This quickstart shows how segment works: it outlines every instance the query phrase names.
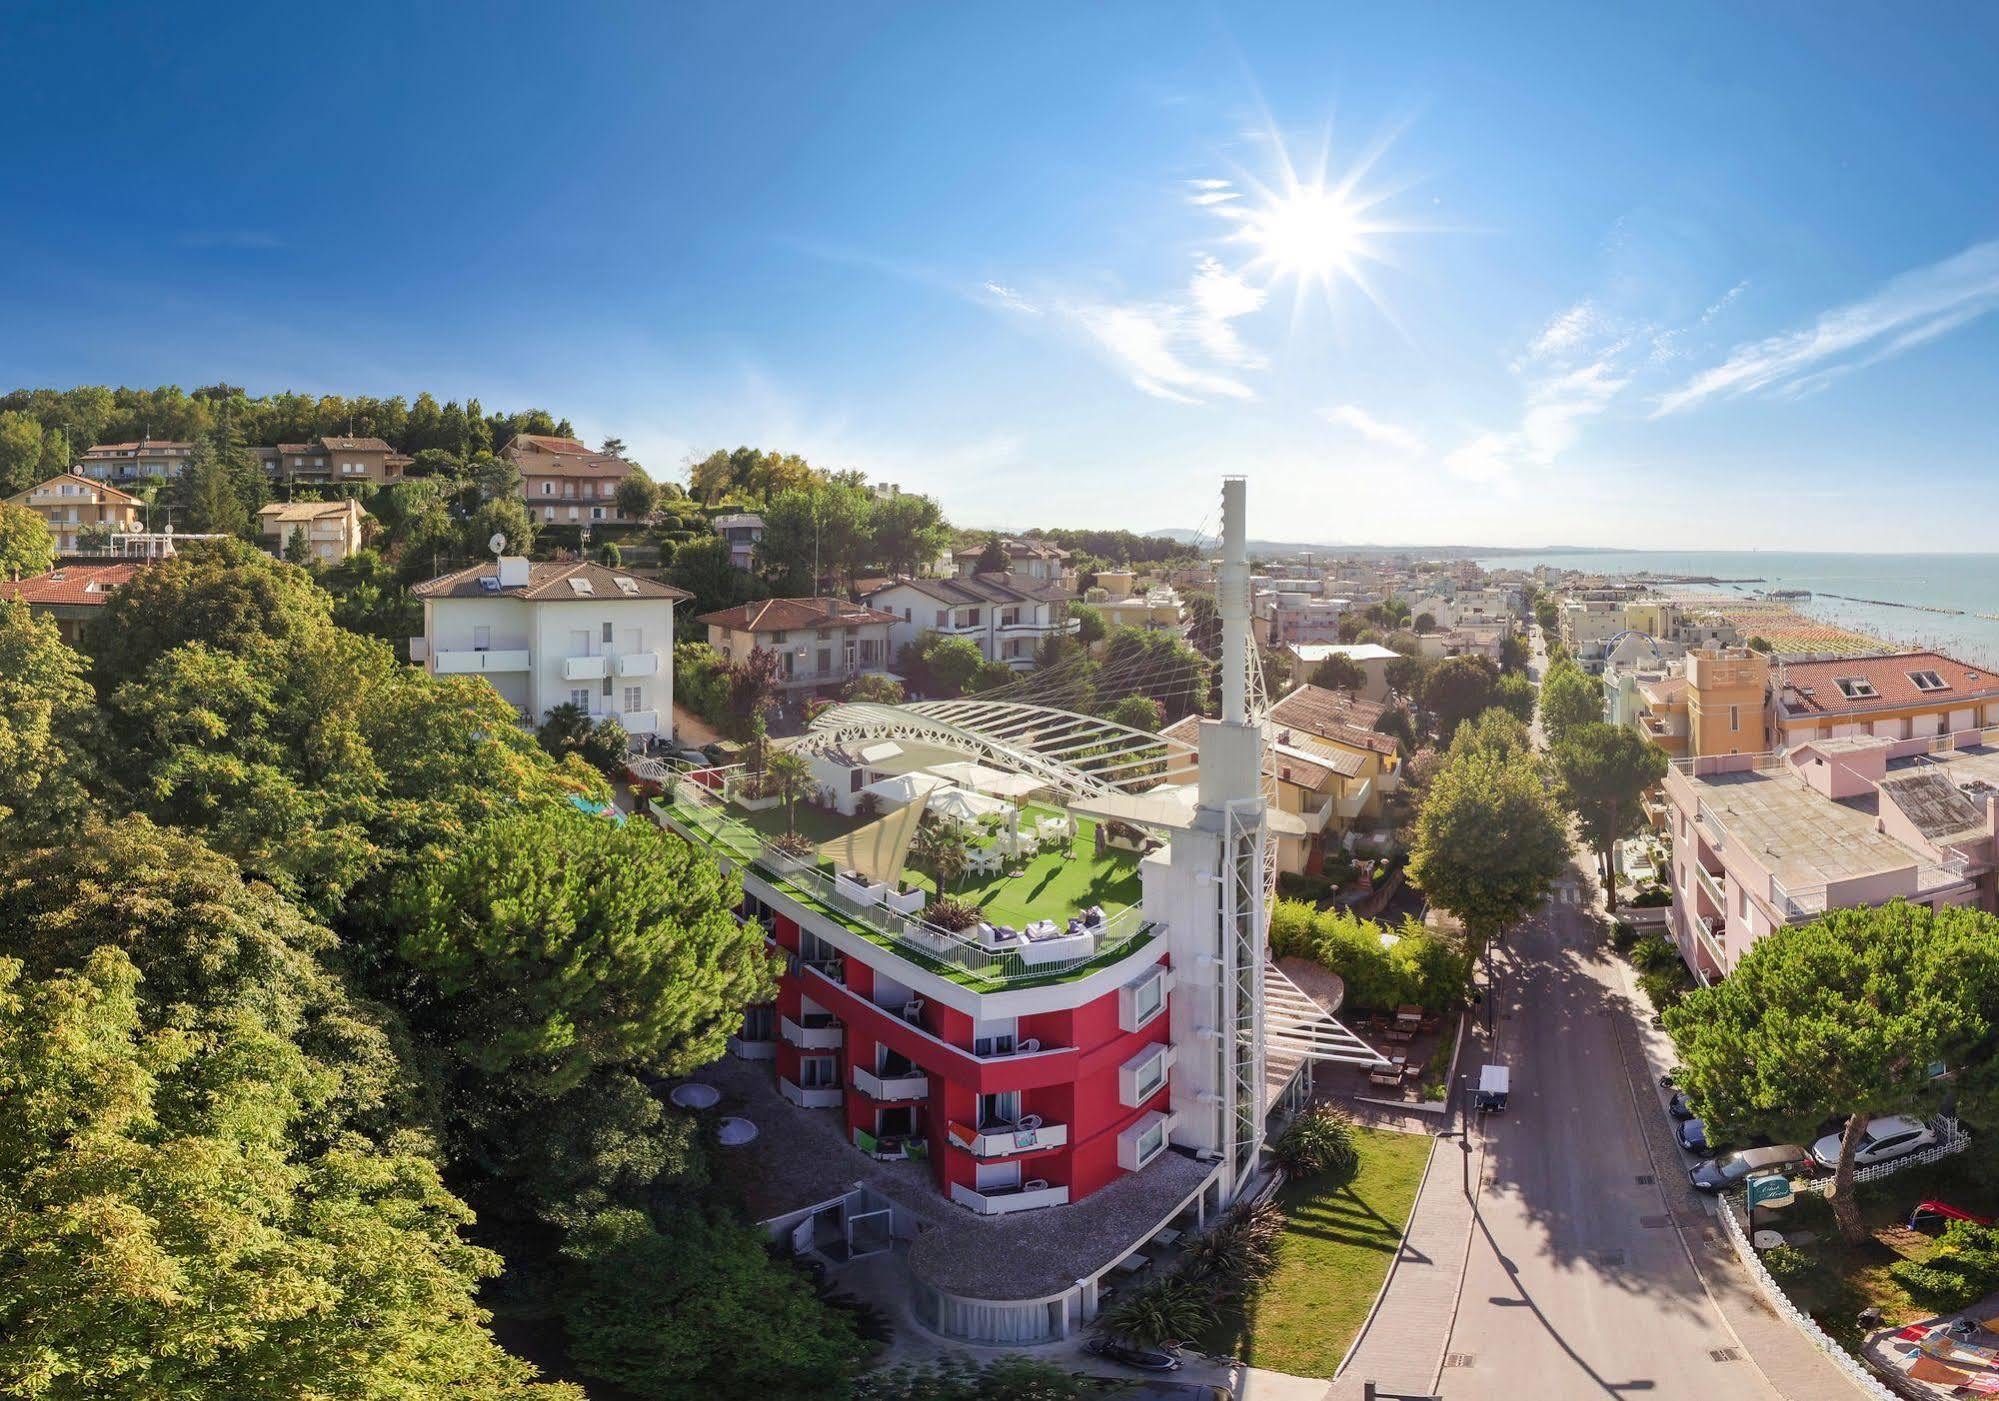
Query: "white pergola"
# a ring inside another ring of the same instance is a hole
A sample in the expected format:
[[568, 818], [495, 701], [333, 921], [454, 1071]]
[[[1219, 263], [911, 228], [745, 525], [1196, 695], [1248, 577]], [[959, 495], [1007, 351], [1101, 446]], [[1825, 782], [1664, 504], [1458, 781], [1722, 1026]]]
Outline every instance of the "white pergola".
[[896, 704], [856, 703], [831, 706], [813, 721], [800, 743], [811, 747], [850, 746], [872, 740], [906, 740], [952, 750], [1002, 769], [1027, 774], [1075, 799], [1140, 792], [1158, 782], [1170, 760], [1194, 756], [1194, 747], [1180, 741], [1097, 717], [1028, 703], [967, 699]]

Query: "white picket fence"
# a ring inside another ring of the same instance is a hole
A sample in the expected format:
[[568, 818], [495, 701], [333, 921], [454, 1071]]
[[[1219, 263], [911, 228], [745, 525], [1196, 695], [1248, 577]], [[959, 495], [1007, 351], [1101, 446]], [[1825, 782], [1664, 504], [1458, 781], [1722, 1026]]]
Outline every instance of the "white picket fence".
[[1831, 1359], [1865, 1395], [1879, 1401], [1904, 1401], [1903, 1397], [1826, 1334], [1810, 1316], [1796, 1307], [1761, 1262], [1746, 1235], [1731, 1201], [1724, 1195], [1720, 1203], [1719, 1215], [1736, 1254], [1778, 1313], [1789, 1321], [1811, 1342]]
[[[1877, 1180], [1909, 1167], [1936, 1162], [1966, 1149], [1971, 1141], [1954, 1117], [1940, 1115], [1928, 1122], [1938, 1135], [1937, 1142], [1930, 1147], [1886, 1162], [1856, 1168], [1852, 1175], [1855, 1184]], [[1801, 1190], [1823, 1194], [1829, 1190], [1831, 1178], [1819, 1177], [1798, 1184]]]

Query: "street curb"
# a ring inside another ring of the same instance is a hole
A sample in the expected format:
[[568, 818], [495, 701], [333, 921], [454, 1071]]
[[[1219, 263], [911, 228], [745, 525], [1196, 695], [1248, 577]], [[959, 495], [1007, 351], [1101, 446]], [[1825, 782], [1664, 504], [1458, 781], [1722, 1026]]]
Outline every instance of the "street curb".
[[[1367, 1315], [1329, 1380], [1336, 1381], [1344, 1372], [1372, 1327], [1389, 1287], [1400, 1268], [1421, 1203], [1420, 1181], [1419, 1192], [1407, 1219], [1390, 1267], [1378, 1289]], [[1439, 1136], [1431, 1135], [1432, 1147], [1426, 1158], [1422, 1181], [1426, 1181], [1441, 1141]]]

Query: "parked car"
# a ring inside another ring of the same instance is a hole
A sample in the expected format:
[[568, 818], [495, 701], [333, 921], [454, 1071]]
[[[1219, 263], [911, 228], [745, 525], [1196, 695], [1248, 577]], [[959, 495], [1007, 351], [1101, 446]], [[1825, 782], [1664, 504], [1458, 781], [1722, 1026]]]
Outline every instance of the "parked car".
[[1686, 1093], [1676, 1089], [1668, 1101], [1668, 1113], [1673, 1120], [1678, 1121], [1693, 1119], [1697, 1116]]
[[1090, 1339], [1086, 1345], [1088, 1351], [1107, 1360], [1141, 1370], [1155, 1372], [1168, 1372], [1180, 1370], [1182, 1363], [1177, 1356], [1159, 1349], [1136, 1346], [1107, 1336], [1100, 1335]]
[[703, 757], [709, 762], [716, 765], [724, 765], [735, 761], [738, 747], [725, 741], [717, 741], [700, 747]]
[[[1855, 1166], [1868, 1166], [1896, 1159], [1932, 1145], [1937, 1140], [1934, 1131], [1921, 1121], [1900, 1115], [1871, 1119], [1855, 1151]], [[1812, 1144], [1812, 1155], [1820, 1165], [1830, 1170], [1838, 1165], [1842, 1133], [1831, 1133]]]
[[669, 758], [675, 761], [699, 767], [706, 767], [710, 762], [709, 757], [703, 749], [683, 743], [673, 743], [666, 751]]
[[1799, 1145], [1774, 1145], [1726, 1153], [1690, 1168], [1689, 1177], [1692, 1186], [1703, 1192], [1716, 1193], [1738, 1185], [1752, 1174], [1780, 1172], [1791, 1176], [1815, 1168], [1813, 1156]]
[[1715, 1149], [1708, 1137], [1703, 1120], [1690, 1117], [1682, 1120], [1676, 1125], [1676, 1139], [1684, 1150], [1704, 1157], [1713, 1155]]

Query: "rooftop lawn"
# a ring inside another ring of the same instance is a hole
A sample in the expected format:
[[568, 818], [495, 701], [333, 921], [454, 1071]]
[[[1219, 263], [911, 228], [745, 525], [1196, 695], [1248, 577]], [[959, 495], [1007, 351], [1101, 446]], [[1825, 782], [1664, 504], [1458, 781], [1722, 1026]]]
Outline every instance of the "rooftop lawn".
[[1366, 1319], [1398, 1249], [1435, 1141], [1428, 1135], [1355, 1128], [1360, 1165], [1353, 1182], [1335, 1189], [1309, 1179], [1288, 1183], [1275, 1198], [1287, 1217], [1276, 1271], [1258, 1293], [1224, 1318], [1201, 1344], [1206, 1351], [1235, 1355], [1248, 1364], [1307, 1378], [1330, 1378]]
[[[1074, 861], [1064, 861], [1059, 850], [1044, 850], [1017, 876], [963, 877], [951, 895], [979, 902], [993, 922], [1019, 926], [1038, 918], [1062, 920], [1090, 905], [1101, 905], [1108, 914], [1139, 900], [1138, 855], [1114, 850], [1099, 859], [1094, 852], [1094, 823], [1079, 818]], [[1110, 947], [1084, 964], [1039, 975], [1000, 980], [941, 960], [934, 960], [889, 938], [837, 903], [821, 899], [810, 887], [786, 883], [783, 876], [760, 871], [784, 886], [791, 897], [839, 921], [845, 928], [906, 960], [960, 984], [981, 991], [1012, 990], [1069, 981], [1121, 960], [1145, 942], [1144, 936]], [[655, 801], [679, 826], [700, 836], [705, 845], [744, 864], [758, 860], [764, 839], [785, 833], [783, 806], [756, 812], [712, 802], [670, 801], [663, 797]], [[793, 814], [800, 834], [819, 843], [843, 835], [873, 819], [843, 818], [800, 803]], [[904, 884], [934, 891], [934, 880], [913, 868], [905, 871]]]

